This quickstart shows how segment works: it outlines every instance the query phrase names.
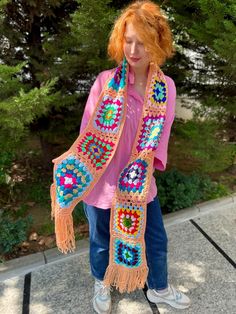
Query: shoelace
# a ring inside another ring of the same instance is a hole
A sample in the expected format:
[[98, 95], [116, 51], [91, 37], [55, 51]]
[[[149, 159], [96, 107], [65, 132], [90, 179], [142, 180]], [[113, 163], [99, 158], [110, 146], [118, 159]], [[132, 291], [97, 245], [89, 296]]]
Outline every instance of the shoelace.
[[113, 290], [113, 288], [111, 286], [109, 287], [104, 286], [102, 283], [99, 283], [99, 287], [98, 290], [94, 296], [95, 297], [99, 296], [97, 295], [102, 296], [107, 296], [110, 290], [111, 293]]
[[182, 296], [181, 292], [177, 291], [174, 287], [170, 285], [171, 291], [172, 289], [173, 295], [174, 295], [176, 300], [180, 300], [182, 297]]

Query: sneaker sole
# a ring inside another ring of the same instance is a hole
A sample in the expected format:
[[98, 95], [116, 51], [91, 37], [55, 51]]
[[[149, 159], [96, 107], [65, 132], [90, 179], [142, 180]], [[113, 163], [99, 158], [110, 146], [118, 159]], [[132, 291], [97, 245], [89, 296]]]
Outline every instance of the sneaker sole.
[[[191, 305], [189, 304], [179, 304], [173, 301], [169, 300], [165, 300], [158, 297], [153, 296], [148, 290], [147, 293], [147, 297], [150, 302], [157, 304], [168, 304], [174, 308], [179, 309], [186, 309]], [[159, 300], [156, 299], [158, 298]]]
[[110, 309], [107, 311], [100, 311], [97, 307], [94, 299], [93, 301], [93, 308], [97, 314], [110, 314], [111, 312], [111, 306]]

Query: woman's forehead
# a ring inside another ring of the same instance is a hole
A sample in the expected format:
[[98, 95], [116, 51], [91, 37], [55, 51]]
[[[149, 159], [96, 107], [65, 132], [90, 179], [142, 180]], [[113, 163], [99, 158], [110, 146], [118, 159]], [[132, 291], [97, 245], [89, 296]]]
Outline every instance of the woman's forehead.
[[140, 39], [138, 32], [138, 31], [135, 27], [131, 22], [127, 22], [129, 23], [126, 23], [124, 36], [127, 37], [131, 38], [135, 38]]

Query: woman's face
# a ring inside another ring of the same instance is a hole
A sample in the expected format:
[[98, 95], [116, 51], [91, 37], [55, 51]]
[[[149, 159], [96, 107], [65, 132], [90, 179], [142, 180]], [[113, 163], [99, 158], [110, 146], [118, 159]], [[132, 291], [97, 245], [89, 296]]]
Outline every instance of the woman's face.
[[135, 29], [132, 23], [127, 23], [126, 26], [124, 37], [124, 41], [123, 48], [124, 54], [129, 64], [133, 69], [142, 70], [146, 71], [150, 62], [150, 58], [149, 54], [146, 50], [143, 43], [141, 42]]

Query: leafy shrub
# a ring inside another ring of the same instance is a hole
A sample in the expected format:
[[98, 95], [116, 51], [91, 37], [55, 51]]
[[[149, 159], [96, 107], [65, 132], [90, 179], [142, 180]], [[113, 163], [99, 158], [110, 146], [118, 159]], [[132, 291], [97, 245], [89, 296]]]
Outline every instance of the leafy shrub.
[[222, 196], [228, 194], [228, 190], [223, 186], [211, 181], [209, 177], [200, 175], [196, 173], [190, 175], [186, 175], [177, 170], [178, 169], [173, 168], [172, 170], [168, 171], [156, 176], [157, 180], [158, 191], [158, 195], [160, 202], [162, 208], [167, 212], [173, 212], [180, 209], [184, 208], [189, 207], [198, 202]]
[[50, 204], [50, 199], [49, 186], [50, 186], [46, 180], [40, 180], [40, 179], [36, 182], [31, 182], [30, 188], [29, 189], [28, 183], [22, 184], [21, 182], [20, 187], [21, 192], [22, 190], [22, 194], [24, 194], [25, 200], [36, 202], [37, 204], [41, 204], [45, 206], [49, 206]]
[[4, 151], [1, 151], [0, 156], [0, 185], [7, 185], [9, 181], [10, 177], [9, 174], [9, 170], [13, 160], [14, 156], [12, 153]]
[[74, 225], [76, 225], [80, 223], [83, 223], [87, 221], [87, 219], [84, 212], [83, 207], [83, 203], [81, 202], [79, 202], [73, 211], [73, 217]]
[[16, 220], [15, 220], [9, 215], [2, 215], [2, 217], [0, 217], [0, 252], [1, 254], [8, 253], [12, 252], [16, 246], [27, 239], [27, 234], [32, 223], [32, 218], [30, 215], [24, 218], [20, 218]]
[[29, 210], [29, 206], [26, 204], [22, 204], [16, 212], [15, 210], [13, 215], [15, 219], [16, 218], [25, 217], [27, 214]]
[[41, 235], [47, 236], [53, 234], [55, 230], [54, 223], [54, 221], [50, 220], [50, 221], [44, 224], [39, 228], [38, 233]]
[[204, 195], [204, 199], [202, 200], [208, 200], [217, 198], [222, 197], [229, 194], [229, 192], [228, 188], [224, 185], [220, 183], [212, 182], [211, 182], [209, 178], [209, 184], [207, 184], [207, 180], [205, 180]]
[[187, 155], [199, 161], [198, 169], [202, 172], [207, 173], [212, 173], [222, 171], [232, 165], [236, 153], [234, 145], [230, 145], [222, 140], [219, 129], [219, 124], [212, 120], [197, 121], [199, 120], [189, 120], [185, 122], [175, 122], [175, 135], [177, 136], [176, 149], [178, 149], [179, 158], [184, 161]]

